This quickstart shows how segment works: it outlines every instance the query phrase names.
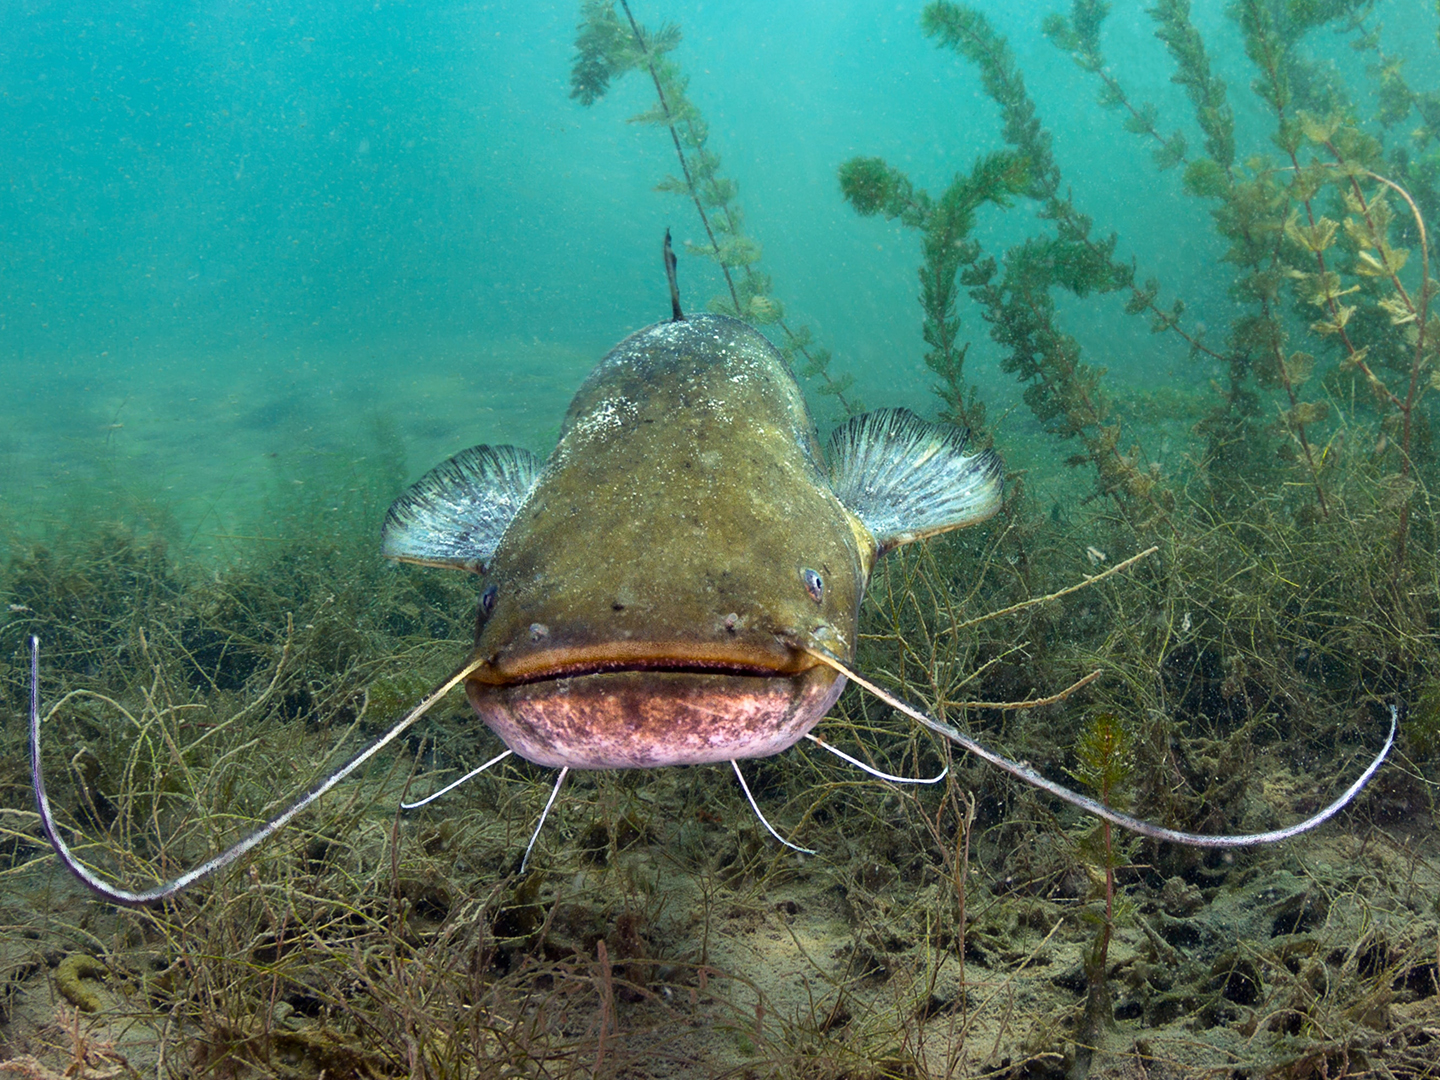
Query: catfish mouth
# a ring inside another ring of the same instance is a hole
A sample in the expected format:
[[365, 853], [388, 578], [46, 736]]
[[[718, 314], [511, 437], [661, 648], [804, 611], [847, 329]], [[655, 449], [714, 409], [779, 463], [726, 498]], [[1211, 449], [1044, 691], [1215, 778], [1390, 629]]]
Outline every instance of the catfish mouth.
[[[792, 678], [807, 670], [786, 671], [763, 665], [713, 662], [667, 661], [658, 659], [651, 661], [599, 661], [558, 667], [548, 671], [531, 673], [491, 684], [498, 686], [521, 686], [607, 674], [638, 673], [708, 676], [728, 676], [750, 678]], [[490, 680], [476, 679], [482, 683]]]
[[790, 680], [805, 674], [818, 665], [812, 657], [777, 634], [773, 650], [702, 647], [693, 650], [659, 649], [641, 644], [621, 643], [621, 647], [602, 650], [580, 648], [549, 649], [521, 657], [509, 663], [493, 656], [474, 670], [467, 681], [496, 688], [515, 687], [602, 675], [637, 673]]
[[511, 750], [529, 761], [545, 766], [592, 769], [711, 763], [769, 756], [790, 747], [816, 724], [838, 696], [846, 680], [805, 653], [777, 642], [774, 651], [728, 649], [728, 655], [706, 650], [644, 649], [553, 651], [542, 665], [533, 659], [517, 672], [492, 661], [482, 664], [466, 679], [465, 692], [474, 710]]

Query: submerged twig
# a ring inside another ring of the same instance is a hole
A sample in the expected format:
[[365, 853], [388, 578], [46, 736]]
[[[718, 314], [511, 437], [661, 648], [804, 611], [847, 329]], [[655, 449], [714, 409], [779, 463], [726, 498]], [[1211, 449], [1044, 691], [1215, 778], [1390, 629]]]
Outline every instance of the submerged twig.
[[1115, 565], [1098, 575], [1086, 577], [1083, 581], [1053, 593], [1023, 601], [958, 624], [954, 628], [955, 632], [1032, 607], [1054, 601], [1100, 582], [1131, 567], [1159, 550], [1158, 545], [1153, 545], [1145, 550]]
[[1102, 670], [1098, 669], [1091, 672], [1059, 692], [1042, 699], [1004, 702], [946, 702], [946, 707], [953, 708], [985, 709], [1005, 711], [1023, 711], [1059, 703], [1093, 682], [1101, 676]]

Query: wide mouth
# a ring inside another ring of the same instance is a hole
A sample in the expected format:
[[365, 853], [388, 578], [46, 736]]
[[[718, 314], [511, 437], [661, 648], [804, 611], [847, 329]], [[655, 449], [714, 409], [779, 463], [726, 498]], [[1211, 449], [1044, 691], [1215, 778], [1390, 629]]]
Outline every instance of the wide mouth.
[[699, 660], [670, 660], [657, 658], [650, 660], [620, 659], [571, 663], [505, 677], [500, 672], [482, 667], [470, 676], [470, 680], [499, 688], [519, 686], [596, 676], [632, 673], [774, 679], [779, 678], [793, 678], [803, 673], [808, 667], [790, 670], [762, 664]]

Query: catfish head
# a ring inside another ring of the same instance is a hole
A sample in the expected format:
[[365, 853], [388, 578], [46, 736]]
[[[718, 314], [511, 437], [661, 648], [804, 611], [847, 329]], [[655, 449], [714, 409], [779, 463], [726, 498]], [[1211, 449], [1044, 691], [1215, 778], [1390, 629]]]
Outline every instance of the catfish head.
[[827, 465], [802, 395], [783, 358], [761, 334], [737, 319], [697, 314], [642, 329], [617, 346], [588, 377], [569, 408], [557, 447], [544, 464], [515, 448], [474, 447], [436, 467], [396, 501], [385, 523], [383, 549], [393, 559], [483, 571], [475, 647], [465, 691], [477, 712], [511, 750], [541, 765], [586, 768], [642, 767], [727, 761], [778, 754], [806, 734], [834, 703], [846, 681], [814, 649], [852, 660], [860, 605], [877, 557], [897, 543], [983, 520], [1001, 503], [1001, 466], [993, 450], [966, 456], [964, 432], [927, 423], [900, 409], [852, 419], [833, 435]]

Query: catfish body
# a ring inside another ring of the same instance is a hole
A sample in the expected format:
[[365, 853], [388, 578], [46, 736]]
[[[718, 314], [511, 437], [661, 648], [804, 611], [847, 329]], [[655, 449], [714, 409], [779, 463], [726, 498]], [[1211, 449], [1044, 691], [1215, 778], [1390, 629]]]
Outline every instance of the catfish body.
[[641, 767], [723, 761], [776, 754], [807, 734], [837, 699], [845, 679], [805, 650], [817, 646], [849, 661], [854, 657], [860, 603], [878, 555], [895, 544], [985, 518], [1000, 504], [1000, 464], [993, 451], [965, 456], [966, 432], [925, 423], [902, 409], [865, 414], [836, 430], [827, 467], [800, 389], [779, 352], [749, 325], [723, 315], [695, 315], [642, 329], [618, 345], [587, 378], [568, 409], [558, 445], [545, 463], [515, 448], [475, 447], [439, 465], [397, 500], [386, 520], [383, 550], [399, 560], [480, 570], [485, 574], [467, 694], [478, 714], [513, 751], [538, 764], [582, 768]]

